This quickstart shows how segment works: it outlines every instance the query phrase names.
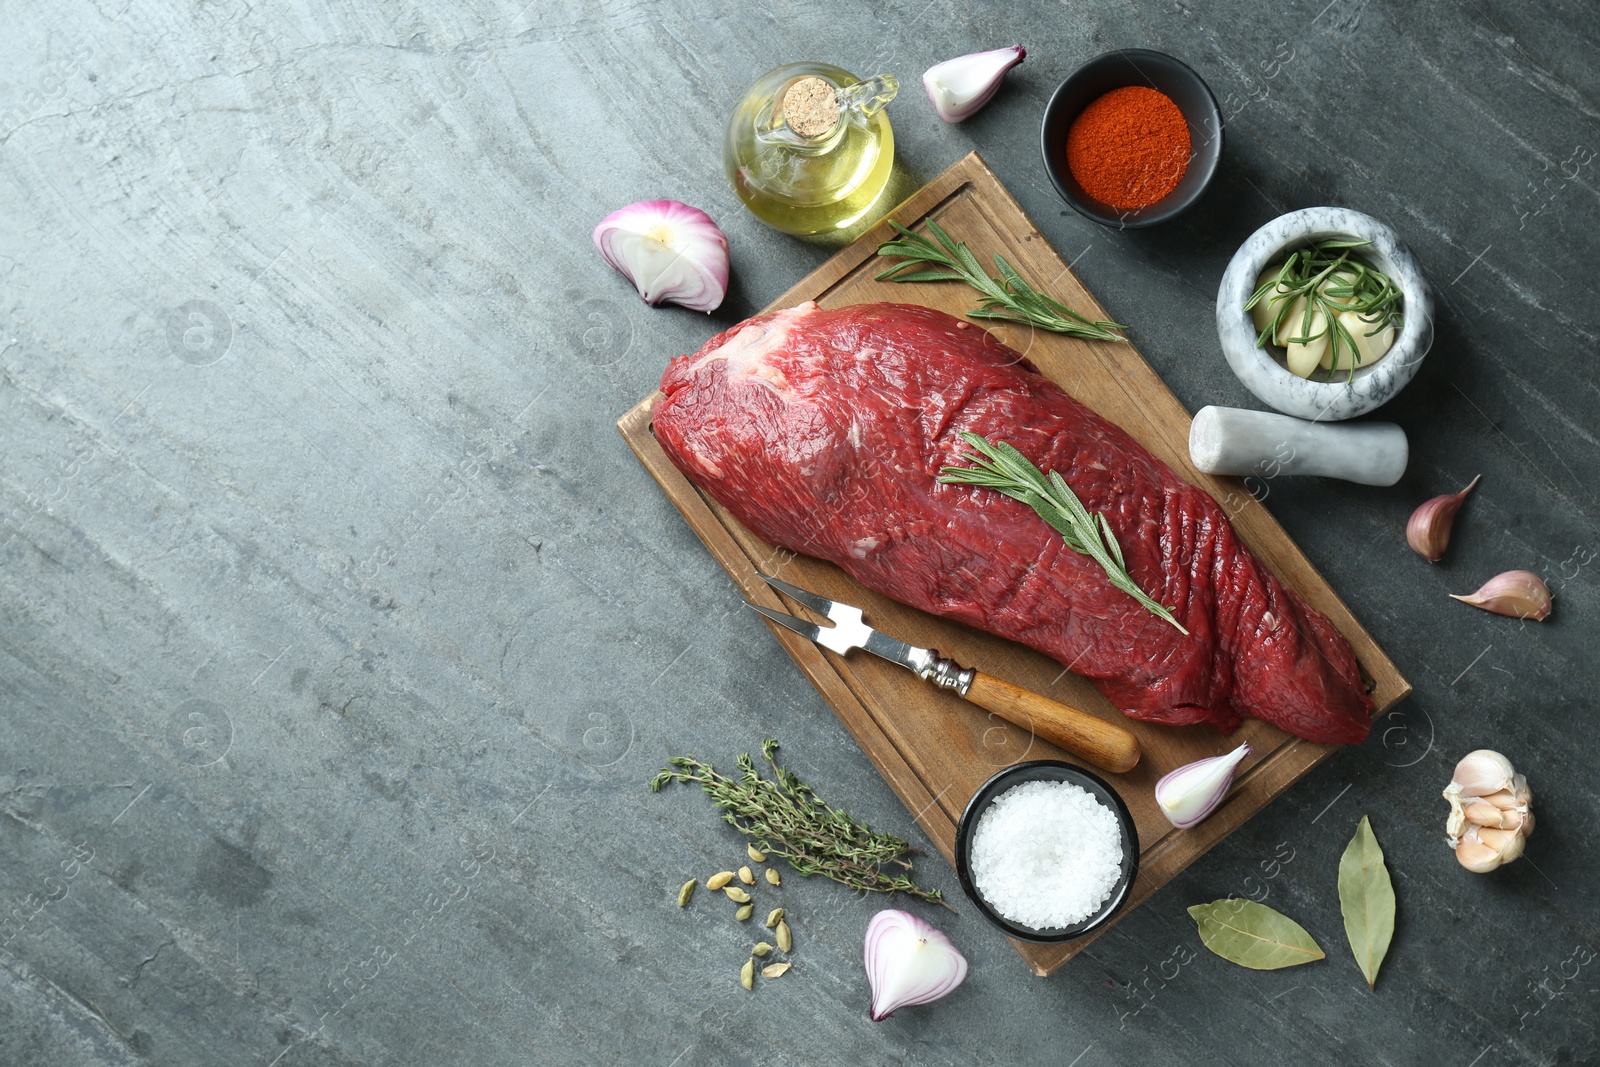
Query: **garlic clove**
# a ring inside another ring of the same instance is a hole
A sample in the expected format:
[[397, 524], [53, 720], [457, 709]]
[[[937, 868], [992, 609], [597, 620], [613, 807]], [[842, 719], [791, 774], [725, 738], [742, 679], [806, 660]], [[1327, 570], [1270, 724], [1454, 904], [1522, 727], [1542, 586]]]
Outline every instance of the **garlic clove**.
[[1522, 814], [1522, 824], [1519, 829], [1521, 837], [1525, 839], [1531, 836], [1533, 832], [1535, 823], [1535, 817], [1531, 810]]
[[1497, 868], [1502, 862], [1500, 850], [1468, 837], [1462, 837], [1455, 847], [1456, 857], [1463, 867], [1475, 873], [1487, 873]]
[[1526, 837], [1523, 833], [1513, 831], [1498, 831], [1505, 836], [1498, 842], [1502, 865], [1512, 862], [1522, 856], [1524, 850]]
[[1480, 749], [1469, 753], [1457, 763], [1451, 782], [1458, 787], [1457, 793], [1463, 797], [1483, 797], [1514, 786], [1515, 771], [1511, 763], [1504, 755], [1492, 750]]
[[1432, 563], [1441, 559], [1448, 545], [1455, 518], [1466, 498], [1481, 481], [1481, 473], [1465, 488], [1457, 493], [1437, 496], [1425, 502], [1416, 509], [1408, 521], [1406, 532], [1407, 543], [1421, 556]]
[[[1268, 331], [1287, 294], [1290, 290], [1280, 281], [1273, 291], [1267, 294], [1251, 308], [1252, 323], [1258, 336]], [[1258, 291], [1277, 277], [1282, 267], [1281, 262], [1265, 267], [1257, 279], [1254, 291]]]
[[1513, 779], [1513, 793], [1519, 805], [1526, 809], [1531, 806], [1532, 800], [1531, 789], [1522, 773], [1516, 773]]
[[1278, 343], [1285, 347], [1288, 370], [1302, 378], [1309, 378], [1315, 371], [1329, 345], [1329, 324], [1327, 315], [1319, 305], [1311, 308], [1309, 325], [1306, 320], [1306, 297], [1299, 297], [1279, 324], [1277, 335]]
[[[1525, 806], [1525, 802], [1518, 799], [1517, 795], [1511, 788], [1507, 788], [1478, 798], [1501, 809], [1515, 809], [1521, 806]], [[1521, 778], [1518, 774], [1515, 778]]]
[[1521, 824], [1521, 814], [1513, 810], [1504, 810], [1480, 798], [1471, 798], [1462, 805], [1463, 817], [1466, 822], [1480, 826], [1501, 829], [1514, 829]]
[[1549, 588], [1539, 576], [1523, 569], [1503, 573], [1491, 579], [1474, 593], [1466, 595], [1451, 595], [1451, 598], [1496, 614], [1536, 621], [1544, 621], [1551, 612], [1553, 601]]
[[[1376, 320], [1363, 318], [1357, 311], [1338, 312], [1335, 319], [1344, 329], [1356, 346], [1354, 366], [1358, 368], [1373, 363], [1392, 347], [1395, 330], [1392, 323], [1385, 323], [1380, 329]], [[1321, 365], [1325, 369], [1347, 371], [1351, 369], [1352, 357], [1348, 346], [1341, 339], [1336, 357], [1331, 346]]]
[[1280, 321], [1272, 337], [1274, 343], [1286, 347], [1290, 337], [1301, 336], [1300, 330], [1303, 324], [1307, 301], [1303, 295], [1295, 299]]

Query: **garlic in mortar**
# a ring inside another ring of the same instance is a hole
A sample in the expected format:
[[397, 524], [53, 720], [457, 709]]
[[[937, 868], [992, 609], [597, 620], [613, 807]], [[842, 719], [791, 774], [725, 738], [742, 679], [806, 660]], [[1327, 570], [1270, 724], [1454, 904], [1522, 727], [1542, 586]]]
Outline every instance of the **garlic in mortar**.
[[1475, 873], [1486, 873], [1520, 857], [1535, 825], [1531, 808], [1532, 794], [1524, 775], [1518, 774], [1504, 754], [1481, 748], [1463, 756], [1442, 796], [1452, 805], [1446, 823], [1447, 839], [1462, 866]]

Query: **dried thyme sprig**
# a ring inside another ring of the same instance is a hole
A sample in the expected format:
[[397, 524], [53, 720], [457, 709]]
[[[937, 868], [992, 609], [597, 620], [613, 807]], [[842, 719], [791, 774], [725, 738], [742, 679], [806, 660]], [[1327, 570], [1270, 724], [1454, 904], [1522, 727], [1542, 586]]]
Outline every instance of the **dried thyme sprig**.
[[687, 756], [674, 757], [649, 784], [653, 792], [672, 782], [699, 782], [727, 823], [754, 840], [761, 851], [784, 857], [795, 871], [804, 876], [819, 874], [858, 890], [892, 894], [899, 892], [948, 907], [939, 890], [923, 890], [905, 873], [887, 873], [880, 868], [891, 863], [909, 871], [912, 865], [905, 857], [916, 851], [905, 841], [891, 835], [876, 833], [844, 812], [832, 808], [819, 799], [811, 788], [774, 760], [779, 744], [770, 738], [762, 743], [762, 755], [772, 767], [773, 778], [762, 778], [748, 753], [738, 756], [739, 777], [733, 779], [718, 772], [709, 764]]
[[[1126, 327], [1111, 321], [1091, 321], [1030, 286], [1001, 255], [993, 257], [1002, 279], [996, 280], [984, 270], [964, 242], [955, 242], [931, 217], [926, 225], [938, 243], [915, 233], [891, 219], [890, 223], [903, 239], [883, 243], [877, 250], [877, 256], [900, 256], [904, 259], [877, 276], [876, 280], [907, 282], [952, 280], [966, 282], [984, 298], [980, 307], [967, 313], [970, 317], [1008, 321], [1036, 326], [1047, 331], [1093, 340], [1122, 341], [1126, 338], [1110, 331]], [[933, 263], [944, 269], [907, 270], [917, 263]]]
[[1057, 471], [1043, 472], [1016, 449], [1003, 442], [992, 442], [977, 434], [963, 431], [959, 436], [979, 454], [966, 456], [972, 467], [941, 467], [939, 481], [943, 483], [987, 487], [1028, 505], [1061, 535], [1069, 548], [1094, 560], [1102, 567], [1112, 585], [1131, 596], [1152, 613], [1171, 624], [1185, 635], [1189, 633], [1166, 608], [1139, 588], [1128, 571], [1120, 546], [1104, 514], [1091, 514]]

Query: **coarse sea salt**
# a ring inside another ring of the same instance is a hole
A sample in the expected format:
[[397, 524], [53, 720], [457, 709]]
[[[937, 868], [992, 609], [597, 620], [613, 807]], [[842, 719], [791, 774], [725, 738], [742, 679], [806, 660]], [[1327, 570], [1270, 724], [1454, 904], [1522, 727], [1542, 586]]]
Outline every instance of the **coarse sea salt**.
[[1008, 920], [1040, 930], [1072, 926], [1093, 916], [1109, 897], [1120, 876], [1123, 853], [1122, 833], [1116, 814], [1083, 788], [1068, 781], [1034, 781], [1016, 785], [993, 800], [979, 820], [970, 850], [970, 870], [977, 889], [994, 910]]

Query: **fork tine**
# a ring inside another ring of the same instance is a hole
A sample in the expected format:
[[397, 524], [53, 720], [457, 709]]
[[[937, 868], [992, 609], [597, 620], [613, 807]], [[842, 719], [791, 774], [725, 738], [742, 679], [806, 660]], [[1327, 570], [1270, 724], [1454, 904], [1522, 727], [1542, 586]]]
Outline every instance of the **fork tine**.
[[818, 625], [806, 622], [788, 614], [777, 612], [755, 604], [747, 605], [770, 620], [795, 632], [808, 640], [817, 642], [822, 630]]
[[825, 617], [831, 617], [831, 613], [835, 605], [834, 601], [799, 588], [777, 578], [762, 574], [761, 577], [769, 584]]

